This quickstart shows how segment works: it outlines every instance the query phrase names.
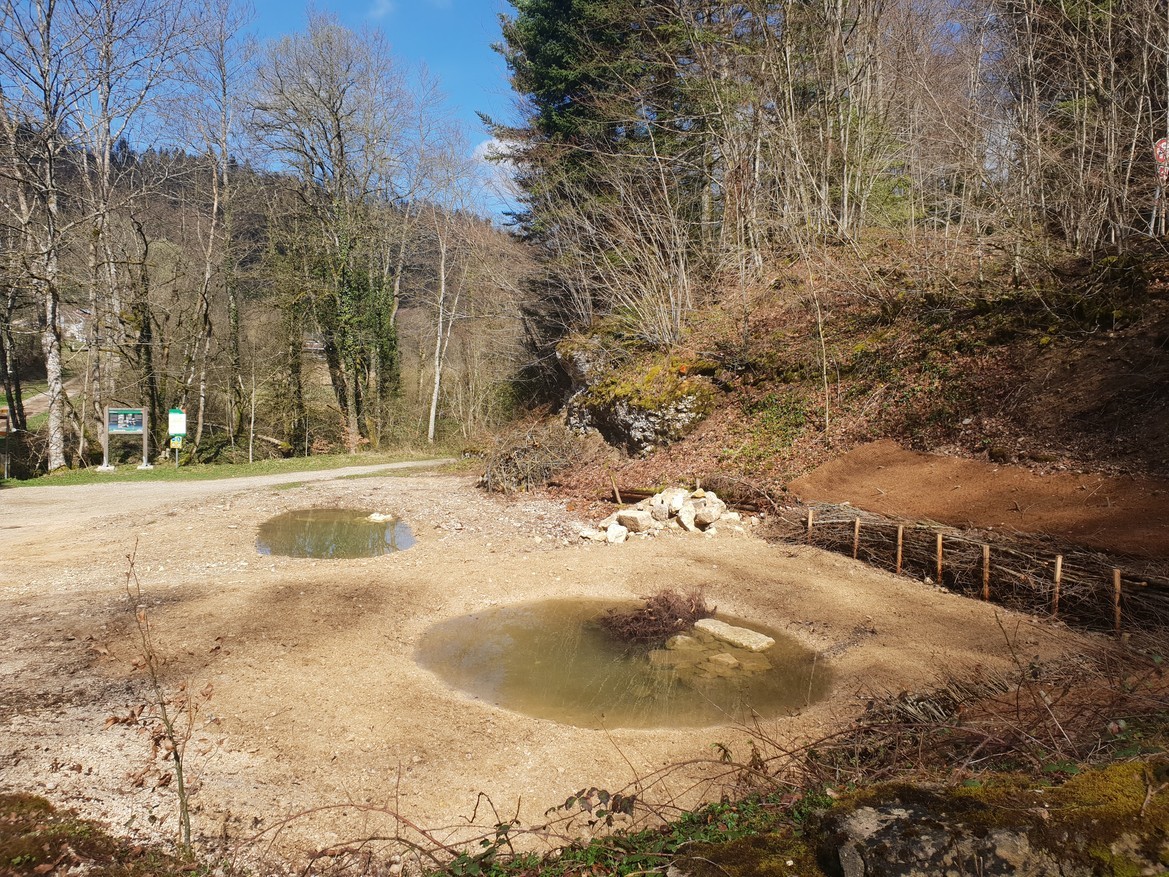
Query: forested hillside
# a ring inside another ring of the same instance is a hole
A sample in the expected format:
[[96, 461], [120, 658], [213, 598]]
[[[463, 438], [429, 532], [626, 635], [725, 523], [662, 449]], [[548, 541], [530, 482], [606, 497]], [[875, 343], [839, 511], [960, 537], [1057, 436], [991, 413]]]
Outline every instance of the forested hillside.
[[0, 195], [3, 223], [0, 360], [18, 470], [49, 470], [101, 461], [102, 410], [109, 405], [144, 407], [160, 448], [169, 407], [186, 409], [190, 425], [186, 453], [199, 460], [358, 449], [468, 434], [507, 415], [518, 336], [517, 309], [527, 258], [519, 244], [483, 217], [482, 178], [433, 78], [396, 62], [379, 30], [349, 30], [327, 15], [312, 13], [305, 31], [261, 45], [249, 36], [244, 6], [221, 0], [205, 4], [110, 0], [65, 4], [13, 1], [0, 8]]
[[1073, 465], [1106, 466], [1121, 456], [1131, 465], [1163, 470], [1164, 351], [1164, 202], [1154, 145], [1169, 125], [1169, 18], [1147, 3], [958, 2], [692, 3], [514, 0], [502, 44], [524, 112], [523, 124], [495, 126], [518, 169], [524, 208], [516, 218], [540, 259], [538, 307], [530, 312], [543, 340], [551, 399], [570, 397], [569, 422], [598, 427], [610, 441], [643, 456], [701, 427], [703, 445], [632, 469], [650, 482], [684, 460], [691, 476], [721, 469], [788, 478], [855, 441], [889, 434], [919, 447], [949, 447], [1011, 459], [1069, 454]]

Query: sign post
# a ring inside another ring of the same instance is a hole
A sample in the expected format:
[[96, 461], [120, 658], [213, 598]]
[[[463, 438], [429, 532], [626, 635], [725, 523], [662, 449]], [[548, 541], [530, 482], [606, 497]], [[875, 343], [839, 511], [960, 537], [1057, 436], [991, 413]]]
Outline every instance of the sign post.
[[149, 461], [149, 427], [148, 416], [145, 410], [140, 408], [114, 408], [106, 407], [105, 412], [105, 424], [103, 448], [103, 462], [97, 471], [110, 472], [116, 468], [109, 463], [109, 443], [111, 435], [121, 434], [132, 435], [141, 434], [143, 443], [142, 463], [136, 468], [140, 470], [150, 470], [154, 468]]
[[6, 481], [9, 477], [8, 435], [10, 430], [10, 422], [9, 409], [5, 407], [0, 407], [0, 441], [3, 441], [3, 453], [1, 454], [3, 461], [3, 477]]
[[168, 411], [168, 433], [170, 437], [170, 448], [174, 450], [175, 456], [175, 468], [179, 468], [179, 451], [182, 447], [183, 441], [187, 431], [185, 410], [173, 408]]

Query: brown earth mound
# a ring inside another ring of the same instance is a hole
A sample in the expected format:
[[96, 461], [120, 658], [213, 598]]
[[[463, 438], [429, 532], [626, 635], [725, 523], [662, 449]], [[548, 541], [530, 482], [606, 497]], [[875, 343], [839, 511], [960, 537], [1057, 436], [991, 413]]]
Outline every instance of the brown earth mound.
[[931, 520], [959, 527], [1004, 529], [1062, 538], [1093, 549], [1148, 558], [1169, 558], [1169, 482], [1163, 480], [1054, 472], [1042, 474], [1020, 467], [906, 451], [890, 440], [863, 445], [789, 484], [791, 492], [805, 502], [849, 503], [866, 511], [908, 519]]

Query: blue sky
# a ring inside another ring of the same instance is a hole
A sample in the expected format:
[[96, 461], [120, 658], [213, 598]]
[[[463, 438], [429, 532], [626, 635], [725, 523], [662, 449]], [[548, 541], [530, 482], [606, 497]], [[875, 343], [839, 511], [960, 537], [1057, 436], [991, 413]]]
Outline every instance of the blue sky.
[[[489, 137], [475, 114], [478, 110], [506, 122], [511, 115], [512, 97], [507, 80], [506, 64], [490, 47], [500, 39], [498, 14], [512, 11], [506, 0], [318, 0], [312, 8], [336, 15], [342, 24], [355, 29], [368, 26], [381, 29], [389, 41], [394, 58], [409, 69], [422, 61], [438, 79], [456, 117], [464, 123], [470, 147], [482, 149]], [[302, 0], [251, 0], [255, 11], [253, 29], [262, 40], [304, 29], [307, 7]]]

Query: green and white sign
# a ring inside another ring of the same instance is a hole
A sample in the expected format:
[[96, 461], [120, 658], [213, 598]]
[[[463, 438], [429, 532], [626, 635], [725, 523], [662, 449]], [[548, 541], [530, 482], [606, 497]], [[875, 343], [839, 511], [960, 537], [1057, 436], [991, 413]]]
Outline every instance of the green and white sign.
[[168, 411], [168, 434], [172, 437], [181, 436], [185, 436], [187, 432], [186, 413], [181, 409], [173, 408]]

